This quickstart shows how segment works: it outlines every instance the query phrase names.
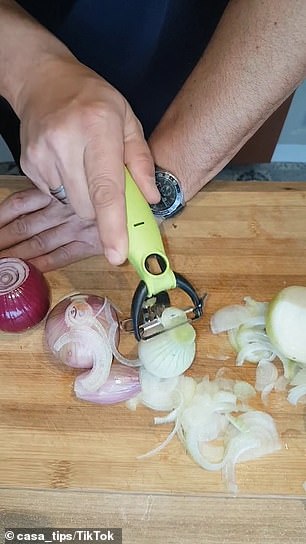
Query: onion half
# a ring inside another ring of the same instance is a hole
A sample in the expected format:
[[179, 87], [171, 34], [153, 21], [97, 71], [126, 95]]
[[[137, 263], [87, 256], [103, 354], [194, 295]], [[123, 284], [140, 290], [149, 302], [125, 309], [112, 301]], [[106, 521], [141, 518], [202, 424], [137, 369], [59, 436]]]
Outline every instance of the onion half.
[[0, 330], [7, 332], [22, 332], [39, 324], [45, 318], [50, 306], [50, 293], [48, 284], [44, 276], [35, 266], [30, 263], [17, 258], [0, 258]]

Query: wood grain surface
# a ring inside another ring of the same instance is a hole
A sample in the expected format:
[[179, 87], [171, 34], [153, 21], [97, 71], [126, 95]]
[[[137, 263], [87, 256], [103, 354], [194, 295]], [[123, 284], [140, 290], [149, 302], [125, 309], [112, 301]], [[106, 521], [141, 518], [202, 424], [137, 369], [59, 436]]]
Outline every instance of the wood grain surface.
[[43, 491], [8, 490], [4, 491], [0, 490], [0, 535], [5, 527], [67, 527], [82, 528], [121, 527], [123, 544], [238, 544], [305, 544], [306, 526], [305, 501], [292, 499], [258, 498], [223, 498], [219, 496], [210, 497], [146, 494], [124, 494], [95, 492]]
[[[31, 510], [42, 516], [42, 504], [49, 504], [47, 520], [58, 522], [65, 513], [76, 512], [84, 500], [94, 509], [91, 515], [110, 500], [110, 513], [117, 503], [121, 522], [134, 503], [138, 524], [152, 511], [152, 541], [148, 537], [141, 542], [158, 542], [159, 515], [164, 512], [164, 525], [179, 523], [178, 509], [188, 513], [191, 525], [204, 523], [206, 504], [208, 515], [224, 511], [226, 521], [220, 525], [220, 535], [229, 533], [226, 528], [239, 505], [240, 532], [229, 541], [213, 536], [205, 542], [241, 542], [247, 510], [255, 508], [252, 520], [259, 514], [267, 525], [269, 518], [268, 504], [274, 504], [274, 522], [278, 525], [275, 539], [261, 540], [249, 538], [248, 542], [305, 542], [305, 515], [301, 501], [306, 495], [303, 485], [306, 479], [306, 452], [305, 405], [291, 406], [283, 393], [272, 393], [266, 409], [258, 398], [252, 405], [267, 410], [275, 419], [283, 445], [281, 451], [259, 460], [242, 464], [237, 467], [238, 499], [228, 502], [229, 495], [219, 473], [210, 473], [203, 470], [190, 459], [176, 438], [158, 456], [140, 461], [136, 457], [157, 445], [167, 436], [172, 426], [155, 427], [153, 423], [154, 412], [142, 407], [131, 413], [124, 405], [104, 407], [76, 400], [73, 393], [73, 382], [76, 372], [59, 366], [47, 349], [44, 336], [44, 323], [34, 330], [18, 335], [0, 334], [0, 500], [2, 516], [20, 512], [28, 516]], [[268, 300], [285, 285], [306, 285], [306, 183], [213, 182], [198, 194], [179, 217], [162, 226], [165, 245], [173, 269], [185, 275], [201, 293], [208, 292], [205, 316], [197, 322], [197, 357], [188, 374], [195, 376], [208, 374], [212, 378], [220, 367], [226, 366], [230, 376], [254, 382], [255, 366], [247, 363], [241, 368], [235, 367], [235, 357], [225, 335], [213, 336], [209, 329], [209, 319], [213, 312], [227, 304], [240, 303], [247, 294], [258, 300]], [[87, 292], [108, 296], [128, 317], [132, 295], [139, 280], [129, 263], [115, 269], [102, 257], [88, 259], [46, 275], [52, 290], [52, 305], [71, 292]], [[0, 180], [0, 199], [26, 186], [26, 180], [4, 177]], [[122, 339], [121, 349], [130, 354], [135, 348], [133, 337]], [[173, 293], [174, 302], [183, 306], [187, 303], [182, 293]], [[282, 523], [292, 529], [292, 539], [280, 529]], [[188, 542], [182, 538], [166, 542]], [[286, 525], [286, 516], [292, 520]]]

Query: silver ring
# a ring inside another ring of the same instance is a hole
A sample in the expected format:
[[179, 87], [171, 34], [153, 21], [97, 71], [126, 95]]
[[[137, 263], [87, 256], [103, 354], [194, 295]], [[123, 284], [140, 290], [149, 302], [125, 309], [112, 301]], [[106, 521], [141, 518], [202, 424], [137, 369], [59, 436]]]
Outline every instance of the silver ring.
[[54, 189], [50, 188], [50, 194], [53, 196], [59, 201], [64, 204], [68, 204], [68, 200], [66, 194], [65, 189], [63, 185], [60, 185], [60, 186]]

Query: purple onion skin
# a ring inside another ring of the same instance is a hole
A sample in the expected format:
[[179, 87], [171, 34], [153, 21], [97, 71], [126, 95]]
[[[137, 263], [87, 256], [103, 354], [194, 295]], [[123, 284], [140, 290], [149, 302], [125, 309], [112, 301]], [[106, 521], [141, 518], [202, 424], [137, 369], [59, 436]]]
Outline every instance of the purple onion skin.
[[[0, 263], [1, 267], [9, 266], [13, 267], [17, 262], [22, 267], [24, 266], [28, 268], [28, 274], [22, 283], [15, 288], [12, 286], [8, 292], [0, 292], [0, 330], [4, 332], [16, 333], [23, 332], [39, 324], [45, 318], [50, 306], [50, 290], [47, 281], [41, 272], [33, 264], [14, 258], [1, 258]], [[6, 274], [1, 274], [1, 278]]]
[[84, 374], [76, 378], [74, 386], [74, 390], [77, 398], [94, 403], [105, 405], [114, 404], [126, 401], [135, 396], [141, 391], [141, 387], [139, 379], [139, 372], [134, 368], [121, 365], [117, 363], [113, 363], [111, 369], [109, 377], [105, 384], [99, 388], [97, 392], [89, 392], [83, 388], [79, 378], [84, 378]]

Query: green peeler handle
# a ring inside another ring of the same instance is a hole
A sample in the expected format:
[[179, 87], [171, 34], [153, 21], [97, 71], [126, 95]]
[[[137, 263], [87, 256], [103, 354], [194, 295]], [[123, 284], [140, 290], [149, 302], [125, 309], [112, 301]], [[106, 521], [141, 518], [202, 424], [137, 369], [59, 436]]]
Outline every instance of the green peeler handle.
[[[134, 267], [140, 278], [145, 282], [148, 292], [148, 297], [176, 287], [176, 279], [174, 273], [170, 268], [168, 259], [165, 252], [159, 228], [149, 205], [134, 181], [127, 169], [125, 169], [125, 180], [126, 202], [127, 222], [129, 242], [129, 247], [128, 258], [130, 262]], [[149, 270], [149, 257], [154, 258], [158, 261], [161, 270], [156, 274]]]

